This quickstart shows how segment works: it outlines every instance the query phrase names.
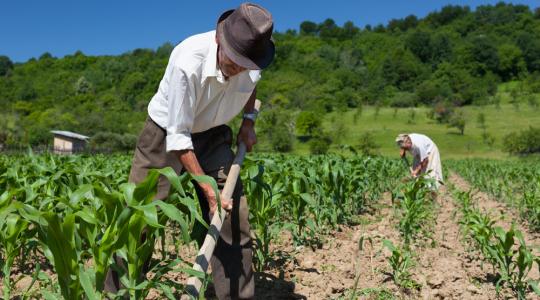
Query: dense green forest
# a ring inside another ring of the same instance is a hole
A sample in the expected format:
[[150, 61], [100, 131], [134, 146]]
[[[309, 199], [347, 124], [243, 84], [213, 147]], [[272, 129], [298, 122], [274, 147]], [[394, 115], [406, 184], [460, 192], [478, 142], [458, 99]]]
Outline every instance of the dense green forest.
[[[498, 85], [505, 82], [519, 81], [511, 95], [526, 97], [540, 92], [540, 8], [500, 3], [496, 5], [480, 6], [473, 10], [466, 6], [447, 6], [422, 18], [411, 15], [401, 19], [393, 19], [385, 25], [358, 27], [349, 21], [340, 26], [330, 18], [319, 24], [308, 21], [302, 22], [298, 29], [274, 34], [277, 51], [275, 62], [264, 73], [258, 89], [260, 99], [265, 99], [265, 113], [259, 125], [262, 139], [271, 140], [279, 151], [290, 150], [290, 140], [296, 135], [310, 134], [299, 132], [313, 120], [331, 111], [361, 110], [362, 105], [401, 107], [424, 106], [434, 107], [438, 121], [444, 121], [444, 112], [463, 105], [482, 105], [501, 101], [495, 95]], [[56, 58], [47, 53], [23, 63], [13, 63], [7, 56], [0, 56], [0, 104], [3, 109], [0, 113], [0, 145], [43, 145], [51, 142], [50, 129], [70, 130], [92, 136], [92, 145], [116, 149], [131, 149], [146, 116], [146, 108], [161, 79], [170, 53], [174, 45], [166, 43], [156, 49], [139, 49], [117, 56], [87, 56], [80, 51], [62, 58]], [[293, 124], [298, 116], [302, 124]], [[298, 115], [299, 110], [310, 112]]]

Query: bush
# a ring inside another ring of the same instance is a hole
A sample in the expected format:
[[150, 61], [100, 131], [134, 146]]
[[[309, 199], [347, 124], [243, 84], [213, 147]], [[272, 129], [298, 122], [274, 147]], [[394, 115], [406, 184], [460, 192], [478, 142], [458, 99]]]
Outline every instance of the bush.
[[293, 148], [292, 144], [293, 136], [286, 126], [277, 126], [269, 137], [269, 141], [272, 145], [272, 149], [278, 152], [290, 152]]
[[389, 103], [391, 107], [413, 107], [416, 105], [417, 101], [417, 95], [413, 93], [405, 92], [398, 92], [390, 99]]
[[439, 102], [434, 105], [432, 110], [428, 113], [428, 117], [435, 120], [439, 123], [448, 123], [448, 122], [453, 114], [453, 107], [451, 104], [444, 102]]
[[99, 132], [90, 139], [90, 148], [94, 151], [104, 151], [108, 152], [125, 151], [130, 151], [134, 149], [136, 144], [137, 138], [134, 134], [121, 134], [109, 132]]
[[265, 138], [264, 140], [267, 141], [273, 151], [284, 152], [290, 152], [293, 148], [293, 140], [294, 136], [292, 123], [291, 119], [292, 119], [291, 113], [287, 110], [276, 108], [270, 108], [272, 109], [265, 110], [258, 121], [257, 127], [258, 129], [258, 135]]
[[369, 132], [364, 132], [360, 137], [359, 143], [358, 146], [358, 150], [364, 155], [374, 155], [376, 154], [376, 150], [381, 147], [375, 142], [374, 135]]
[[507, 135], [503, 138], [503, 150], [512, 154], [524, 155], [536, 153], [540, 153], [540, 128], [531, 127], [527, 130], [525, 130], [518, 132], [514, 132]]
[[311, 154], [326, 154], [328, 151], [332, 142], [331, 138], [323, 134], [324, 135], [318, 135], [313, 137], [309, 142], [309, 147]]
[[462, 112], [457, 112], [459, 113], [454, 113], [451, 117], [449, 121], [448, 127], [453, 127], [459, 130], [461, 135], [464, 135], [464, 131], [466, 123], [466, 121], [464, 117]]
[[312, 136], [320, 129], [321, 125], [321, 117], [314, 112], [310, 111], [302, 111], [298, 116], [296, 120], [296, 127], [298, 134], [306, 136]]

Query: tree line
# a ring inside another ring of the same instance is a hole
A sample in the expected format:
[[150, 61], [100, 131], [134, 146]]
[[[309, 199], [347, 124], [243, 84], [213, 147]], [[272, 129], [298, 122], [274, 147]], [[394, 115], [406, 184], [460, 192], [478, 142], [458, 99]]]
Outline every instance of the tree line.
[[[326, 112], [360, 109], [362, 105], [405, 107], [424, 105], [436, 107], [451, 107], [492, 102], [499, 83], [520, 80], [523, 93], [540, 93], [540, 9], [500, 2], [495, 5], [482, 5], [473, 10], [466, 6], [449, 5], [422, 18], [411, 15], [374, 26], [368, 25], [362, 28], [349, 21], [340, 26], [331, 18], [319, 23], [304, 20], [298, 28], [275, 33], [276, 59], [269, 69], [264, 72], [258, 90], [260, 98], [266, 100], [264, 116], [261, 120], [262, 139], [268, 141], [278, 151], [287, 151], [294, 136], [306, 134], [297, 132], [295, 122], [299, 110], [308, 111], [322, 118]], [[70, 130], [100, 137], [95, 143], [105, 143], [110, 147], [123, 149], [131, 146], [146, 117], [146, 106], [157, 88], [174, 45], [167, 42], [156, 49], [137, 49], [118, 56], [88, 56], [80, 51], [59, 59], [47, 53], [23, 63], [15, 63], [5, 56], [0, 56], [0, 105], [5, 108], [0, 114], [0, 145], [43, 145], [51, 142], [50, 129]]]

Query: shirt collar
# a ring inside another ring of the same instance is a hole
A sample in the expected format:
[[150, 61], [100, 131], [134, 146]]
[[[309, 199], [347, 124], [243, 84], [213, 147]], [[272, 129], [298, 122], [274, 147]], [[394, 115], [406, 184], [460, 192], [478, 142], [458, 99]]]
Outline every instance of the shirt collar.
[[[218, 46], [215, 40], [215, 32], [214, 30], [210, 44], [206, 58], [204, 63], [201, 81], [201, 85], [205, 82], [208, 77], [216, 77], [217, 82], [224, 84], [228, 82], [225, 79], [225, 77], [219, 68], [217, 64], [217, 54]], [[247, 70], [249, 77], [253, 83], [257, 83], [261, 76], [260, 77], [261, 70]]]
[[215, 33], [210, 42], [210, 46], [204, 63], [202, 76], [201, 80], [201, 84], [209, 77], [215, 77], [221, 83], [225, 83], [226, 81], [221, 71], [218, 67], [217, 62], [217, 49], [218, 47], [215, 41]]

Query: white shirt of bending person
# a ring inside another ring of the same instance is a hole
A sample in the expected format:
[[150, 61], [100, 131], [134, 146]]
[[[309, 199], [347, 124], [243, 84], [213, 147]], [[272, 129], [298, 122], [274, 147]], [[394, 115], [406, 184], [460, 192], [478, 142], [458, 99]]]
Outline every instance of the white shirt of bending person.
[[421, 134], [412, 133], [408, 135], [412, 143], [412, 147], [410, 151], [414, 158], [419, 160], [418, 163], [422, 162], [424, 159], [428, 158], [434, 148], [434, 142], [430, 138], [425, 135]]
[[191, 138], [191, 133], [202, 132], [214, 127], [228, 123], [241, 111], [249, 99], [261, 75], [261, 70], [247, 70], [225, 80], [224, 76], [217, 65], [217, 44], [215, 40], [216, 31], [211, 31], [206, 33], [195, 35], [188, 38], [175, 47], [171, 54], [164, 76], [160, 83], [158, 90], [149, 103], [148, 110], [149, 117], [167, 132], [166, 141], [166, 151], [193, 149]]

